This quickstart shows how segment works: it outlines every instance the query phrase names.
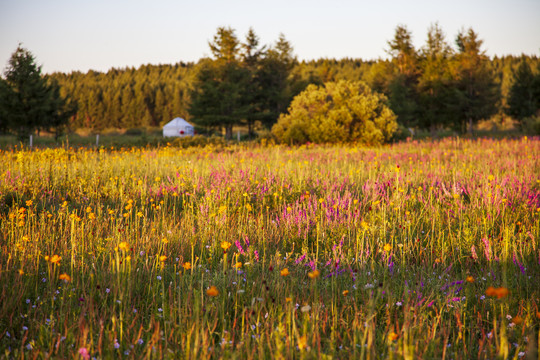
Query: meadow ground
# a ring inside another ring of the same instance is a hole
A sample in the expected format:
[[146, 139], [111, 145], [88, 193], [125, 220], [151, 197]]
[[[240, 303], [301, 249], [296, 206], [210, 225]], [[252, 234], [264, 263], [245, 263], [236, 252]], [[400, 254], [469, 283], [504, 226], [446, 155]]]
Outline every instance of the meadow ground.
[[181, 149], [169, 146], [159, 148], [3, 150], [0, 157], [0, 358], [230, 358], [307, 359], [311, 358], [480, 359], [537, 357], [540, 317], [540, 140], [523, 138], [514, 140], [472, 140], [446, 139], [435, 142], [408, 142], [377, 148], [304, 146], [300, 147], [229, 146]]

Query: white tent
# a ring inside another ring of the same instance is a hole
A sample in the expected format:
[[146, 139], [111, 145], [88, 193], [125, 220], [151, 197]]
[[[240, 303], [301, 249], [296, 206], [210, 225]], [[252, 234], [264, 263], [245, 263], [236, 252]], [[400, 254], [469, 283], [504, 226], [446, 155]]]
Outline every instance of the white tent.
[[194, 126], [189, 123], [185, 120], [179, 117], [177, 117], [168, 123], [163, 126], [163, 137], [177, 137], [194, 136]]

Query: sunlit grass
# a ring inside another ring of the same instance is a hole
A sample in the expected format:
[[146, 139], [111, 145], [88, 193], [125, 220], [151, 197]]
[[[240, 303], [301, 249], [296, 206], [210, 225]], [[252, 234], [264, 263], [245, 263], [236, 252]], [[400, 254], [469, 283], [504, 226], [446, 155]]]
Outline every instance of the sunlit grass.
[[518, 140], [466, 140], [448, 139], [438, 142], [412, 142], [377, 148], [335, 147], [260, 147], [121, 149], [53, 149], [0, 152], [0, 220], [1, 256], [0, 347], [3, 358], [42, 356], [96, 358], [130, 357], [181, 358], [229, 357], [252, 358], [318, 358], [326, 355], [338, 358], [515, 358], [533, 352], [538, 339], [540, 279], [540, 140], [523, 138]]

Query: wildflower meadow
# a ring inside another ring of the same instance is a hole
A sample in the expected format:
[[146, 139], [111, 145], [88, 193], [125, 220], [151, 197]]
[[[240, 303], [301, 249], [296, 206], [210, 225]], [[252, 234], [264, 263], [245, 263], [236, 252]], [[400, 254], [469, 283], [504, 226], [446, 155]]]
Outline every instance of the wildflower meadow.
[[381, 147], [233, 145], [180, 148], [175, 147], [7, 149], [0, 151], [0, 358], [163, 359], [237, 358], [242, 359], [499, 359], [538, 358], [540, 308], [540, 139], [447, 139], [435, 141], [410, 141]]

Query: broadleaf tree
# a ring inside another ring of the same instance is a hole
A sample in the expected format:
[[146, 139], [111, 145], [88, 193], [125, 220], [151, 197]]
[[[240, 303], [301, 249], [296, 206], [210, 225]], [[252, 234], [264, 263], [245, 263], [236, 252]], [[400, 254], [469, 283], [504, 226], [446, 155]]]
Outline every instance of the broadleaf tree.
[[386, 104], [386, 96], [373, 91], [363, 82], [342, 81], [326, 83], [322, 86], [310, 85], [293, 99], [287, 113], [281, 115], [277, 123], [273, 126], [272, 132], [280, 142], [296, 144], [309, 142], [324, 143], [356, 142], [372, 145], [379, 144], [389, 141], [397, 128], [396, 116]]

